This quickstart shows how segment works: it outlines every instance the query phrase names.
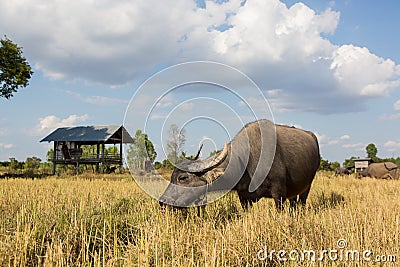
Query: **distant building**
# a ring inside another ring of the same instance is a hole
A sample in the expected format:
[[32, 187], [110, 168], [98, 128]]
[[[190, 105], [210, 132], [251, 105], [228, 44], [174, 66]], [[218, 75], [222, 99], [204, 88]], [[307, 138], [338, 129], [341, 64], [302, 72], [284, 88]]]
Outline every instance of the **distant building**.
[[353, 159], [355, 166], [354, 165], [356, 174], [357, 173], [361, 172], [367, 168], [372, 161], [371, 158], [359, 158], [357, 159]]
[[[54, 142], [54, 152], [52, 160], [53, 164], [53, 175], [55, 174], [56, 166], [57, 164], [74, 165], [75, 174], [79, 169], [79, 165], [84, 164], [96, 165], [99, 172], [104, 172], [104, 166], [117, 165], [122, 169], [123, 162], [122, 157], [122, 143], [133, 143], [133, 139], [124, 127], [119, 125], [114, 126], [90, 126], [68, 127], [58, 128], [40, 141], [41, 142]], [[110, 144], [115, 146], [119, 146], [119, 151], [115, 154], [105, 154], [105, 144]], [[81, 146], [86, 145], [91, 146], [90, 153], [83, 154]]]

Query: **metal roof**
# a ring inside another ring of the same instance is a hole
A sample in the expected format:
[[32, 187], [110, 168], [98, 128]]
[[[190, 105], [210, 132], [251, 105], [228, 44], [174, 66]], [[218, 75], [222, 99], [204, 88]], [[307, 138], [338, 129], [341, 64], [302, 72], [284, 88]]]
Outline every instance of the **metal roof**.
[[353, 161], [371, 161], [371, 158], [354, 158]]
[[114, 143], [120, 143], [122, 138], [123, 143], [133, 143], [133, 139], [122, 125], [113, 125], [111, 126], [89, 126], [67, 127], [59, 128], [55, 130], [47, 136], [40, 141], [41, 142], [63, 141], [76, 142], [97, 142]]

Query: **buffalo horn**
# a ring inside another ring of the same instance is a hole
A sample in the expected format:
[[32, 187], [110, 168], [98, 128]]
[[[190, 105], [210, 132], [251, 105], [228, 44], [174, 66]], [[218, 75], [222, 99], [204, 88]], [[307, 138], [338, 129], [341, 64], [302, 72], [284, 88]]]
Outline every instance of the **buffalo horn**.
[[223, 150], [218, 154], [214, 157], [210, 157], [204, 160], [200, 161], [198, 160], [191, 163], [187, 166], [187, 171], [193, 173], [206, 172], [212, 169], [216, 166], [220, 164], [226, 157], [228, 154], [228, 147], [226, 142], [225, 141]]
[[201, 150], [202, 150], [203, 145], [202, 143], [198, 150], [194, 157], [193, 156], [193, 160], [197, 160], [199, 158]]

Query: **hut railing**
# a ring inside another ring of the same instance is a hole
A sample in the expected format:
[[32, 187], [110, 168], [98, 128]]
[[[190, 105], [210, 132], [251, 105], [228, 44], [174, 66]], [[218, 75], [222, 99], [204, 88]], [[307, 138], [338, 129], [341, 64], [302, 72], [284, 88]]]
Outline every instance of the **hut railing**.
[[120, 153], [105, 153], [104, 155], [95, 153], [80, 153], [71, 149], [70, 152], [70, 157], [69, 159], [65, 158], [63, 154], [61, 153], [56, 153], [56, 157], [53, 159], [58, 160], [65, 160], [90, 159], [112, 159], [117, 160], [115, 159], [120, 159]]

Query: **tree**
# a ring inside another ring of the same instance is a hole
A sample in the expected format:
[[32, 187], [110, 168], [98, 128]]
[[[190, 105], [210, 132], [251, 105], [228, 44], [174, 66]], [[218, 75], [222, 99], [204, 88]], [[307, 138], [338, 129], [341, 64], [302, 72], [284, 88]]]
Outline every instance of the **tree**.
[[106, 147], [104, 152], [105, 154], [105, 156], [114, 156], [119, 155], [119, 151], [118, 147], [114, 146], [109, 146], [111, 147]]
[[318, 170], [329, 171], [331, 171], [331, 165], [329, 161], [328, 160], [324, 160], [321, 156], [320, 158], [320, 165]]
[[38, 171], [38, 170], [40, 166], [41, 159], [36, 157], [28, 157], [25, 162], [24, 167], [27, 171], [28, 174], [32, 174]]
[[377, 151], [378, 153], [377, 146], [376, 148], [375, 144], [371, 143], [366, 146], [366, 151], [367, 157], [372, 159], [373, 162], [380, 162], [380, 160], [377, 156]]
[[217, 154], [217, 153], [221, 151], [219, 150], [214, 150], [210, 152], [209, 156], [213, 156]]
[[343, 162], [343, 167], [348, 168], [354, 168], [355, 165], [354, 160], [355, 159], [357, 158], [353, 156], [348, 159], [344, 159], [346, 160]]
[[321, 157], [320, 158], [320, 165], [318, 170], [328, 171], [332, 171], [336, 169], [338, 167], [340, 167], [340, 163], [336, 161], [335, 162], [331, 162], [328, 160], [326, 160]]
[[169, 138], [167, 144], [167, 152], [168, 152], [167, 156], [169, 161], [173, 163], [177, 163], [179, 159], [180, 155], [182, 155], [183, 149], [182, 149], [186, 141], [185, 134], [185, 129], [179, 129], [179, 128], [176, 124], [172, 124], [170, 127], [169, 132]]
[[163, 164], [160, 162], [156, 161], [154, 164], [154, 169], [156, 170], [161, 168], [162, 166], [163, 168]]
[[54, 154], [54, 149], [49, 149], [46, 155], [46, 160], [47, 162], [51, 162], [53, 160]]
[[127, 153], [127, 159], [129, 167], [136, 169], [144, 169], [146, 160], [154, 161], [157, 155], [156, 151], [155, 151], [153, 143], [148, 139], [148, 135], [144, 133], [143, 134], [141, 130], [137, 130], [135, 134], [134, 140], [133, 144], [129, 146]]
[[153, 143], [148, 139], [148, 135], [146, 133], [145, 135], [145, 143], [147, 154], [148, 160], [152, 161], [153, 163], [157, 156], [157, 154], [154, 147]]
[[375, 145], [376, 144], [371, 143], [366, 146], [366, 151], [367, 157], [371, 158], [376, 157], [378, 151]]
[[21, 163], [17, 162], [19, 161], [14, 158], [9, 158], [10, 162], [9, 169], [10, 167], [10, 171], [14, 172], [18, 170], [19, 169], [21, 169]]
[[331, 170], [335, 170], [335, 169], [340, 167], [340, 163], [336, 161], [335, 162], [331, 162], [330, 165]]
[[1, 46], [0, 47], [0, 97], [4, 97], [7, 99], [13, 97], [13, 93], [17, 92], [20, 87], [25, 87], [29, 84], [29, 80], [33, 72], [29, 64], [26, 59], [22, 55], [22, 48], [13, 43], [11, 40], [4, 36], [4, 39], [0, 39]]
[[162, 167], [165, 169], [169, 170], [173, 170], [174, 169], [174, 165], [172, 164], [171, 163], [168, 159], [164, 159], [162, 163]]

